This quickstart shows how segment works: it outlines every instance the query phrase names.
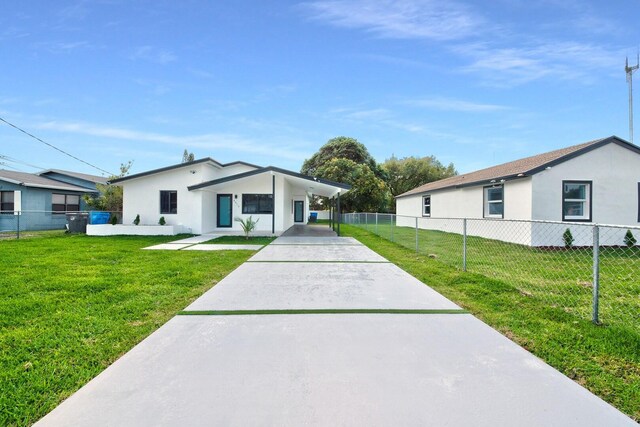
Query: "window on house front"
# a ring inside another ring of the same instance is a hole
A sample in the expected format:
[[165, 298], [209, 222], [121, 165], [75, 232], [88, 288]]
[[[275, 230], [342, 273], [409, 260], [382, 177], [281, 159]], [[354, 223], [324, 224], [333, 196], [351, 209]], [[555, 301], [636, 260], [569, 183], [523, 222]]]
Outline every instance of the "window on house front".
[[563, 221], [591, 221], [591, 182], [575, 181], [563, 181]]
[[177, 191], [166, 191], [162, 190], [164, 191], [160, 191], [160, 214], [177, 214]]
[[431, 216], [431, 196], [429, 195], [425, 195], [427, 196], [423, 196], [423, 216], [427, 217]]
[[504, 212], [503, 187], [504, 186], [501, 185], [497, 186], [485, 187], [484, 192], [484, 217], [503, 218]]
[[5, 214], [14, 214], [14, 191], [2, 191], [0, 194], [0, 213]]
[[80, 195], [58, 194], [53, 193], [52, 196], [52, 209], [53, 213], [78, 212], [80, 209]]
[[273, 214], [273, 194], [242, 194], [242, 214]]

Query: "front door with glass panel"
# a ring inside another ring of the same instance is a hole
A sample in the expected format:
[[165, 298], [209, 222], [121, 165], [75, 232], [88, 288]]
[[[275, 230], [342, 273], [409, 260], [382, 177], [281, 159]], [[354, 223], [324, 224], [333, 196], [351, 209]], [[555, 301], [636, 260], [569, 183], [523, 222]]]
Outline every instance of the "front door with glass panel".
[[217, 194], [217, 228], [228, 228], [232, 227], [232, 194]]
[[297, 222], [304, 222], [304, 202], [302, 201], [294, 201], [294, 221]]

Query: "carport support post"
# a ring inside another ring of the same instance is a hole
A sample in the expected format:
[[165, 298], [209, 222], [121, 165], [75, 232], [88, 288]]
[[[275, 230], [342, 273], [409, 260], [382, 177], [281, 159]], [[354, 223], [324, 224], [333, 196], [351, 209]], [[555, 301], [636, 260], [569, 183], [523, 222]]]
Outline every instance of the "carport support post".
[[463, 220], [463, 271], [467, 272], [467, 220], [465, 217]]
[[599, 229], [598, 225], [594, 225], [593, 230], [593, 296], [592, 319], [593, 324], [599, 324], [599, 255]]
[[337, 226], [337, 235], [340, 236], [340, 231], [341, 215], [340, 198], [340, 194], [338, 191], [337, 196], [337, 221], [338, 219]]

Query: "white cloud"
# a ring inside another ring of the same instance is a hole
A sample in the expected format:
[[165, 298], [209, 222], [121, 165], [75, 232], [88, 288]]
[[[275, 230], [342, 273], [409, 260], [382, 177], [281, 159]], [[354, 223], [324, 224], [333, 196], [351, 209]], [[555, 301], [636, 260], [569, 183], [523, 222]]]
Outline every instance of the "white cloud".
[[138, 131], [124, 128], [103, 126], [89, 123], [48, 121], [35, 126], [38, 128], [66, 133], [70, 133], [130, 141], [161, 143], [180, 147], [199, 148], [211, 151], [223, 149], [227, 151], [256, 154], [263, 154], [270, 157], [277, 157], [292, 160], [302, 160], [306, 154], [306, 150], [302, 151], [295, 145], [280, 141], [270, 144], [263, 140], [258, 141], [235, 134], [225, 133], [210, 133], [194, 135], [186, 135], [178, 136], [159, 133]]
[[509, 107], [501, 105], [493, 104], [478, 103], [457, 99], [442, 97], [431, 97], [429, 98], [423, 98], [405, 101], [404, 104], [412, 106], [421, 107], [438, 110], [445, 111], [472, 112], [490, 112], [507, 110]]
[[486, 44], [478, 44], [458, 46], [455, 50], [459, 53], [473, 58], [470, 64], [462, 68], [463, 73], [477, 73], [488, 82], [501, 86], [513, 86], [548, 77], [566, 80], [581, 80], [585, 83], [593, 83], [593, 72], [619, 67], [620, 52], [597, 45], [570, 41], [564, 42], [533, 42], [526, 46], [501, 48], [490, 46]]
[[411, 39], [447, 40], [459, 39], [475, 34], [484, 21], [468, 7], [454, 1], [424, 0], [322, 0], [307, 3], [303, 3], [303, 7], [309, 12], [312, 18], [339, 27], [358, 29], [362, 29], [384, 38]]
[[177, 56], [170, 51], [165, 49], [157, 48], [153, 46], [146, 45], [137, 47], [134, 51], [130, 56], [131, 59], [136, 60], [144, 60], [164, 65], [174, 61], [177, 59]]

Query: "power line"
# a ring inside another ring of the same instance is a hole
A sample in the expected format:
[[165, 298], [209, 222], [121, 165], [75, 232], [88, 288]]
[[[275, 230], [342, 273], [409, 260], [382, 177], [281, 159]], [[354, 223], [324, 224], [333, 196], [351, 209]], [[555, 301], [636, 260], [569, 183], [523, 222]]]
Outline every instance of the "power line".
[[38, 141], [66, 155], [91, 167], [107, 174], [113, 177], [114, 174], [98, 167], [75, 156], [39, 138], [17, 126], [0, 117], [0, 121], [1, 121], [10, 126], [21, 132]]
[[0, 159], [2, 159], [10, 162], [19, 164], [36, 169], [43, 170], [47, 169], [40, 166], [37, 166], [17, 159], [9, 156], [4, 155], [0, 155]]

